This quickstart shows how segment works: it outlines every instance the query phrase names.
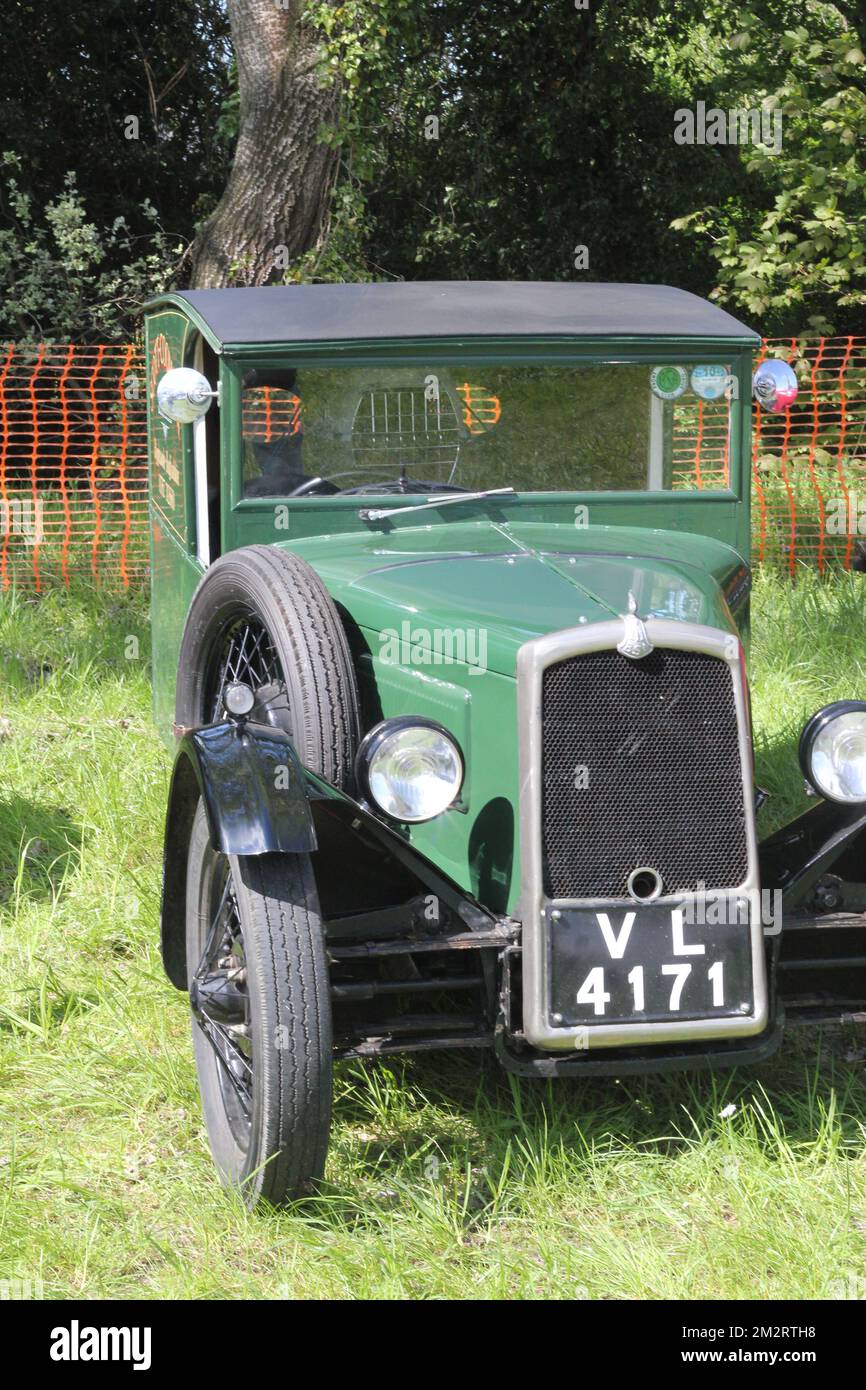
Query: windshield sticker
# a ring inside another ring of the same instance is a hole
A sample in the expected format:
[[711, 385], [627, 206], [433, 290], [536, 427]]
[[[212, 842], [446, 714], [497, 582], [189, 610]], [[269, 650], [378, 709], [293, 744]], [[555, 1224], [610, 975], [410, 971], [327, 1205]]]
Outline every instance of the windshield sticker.
[[691, 387], [693, 392], [702, 399], [708, 401], [716, 400], [723, 396], [731, 384], [731, 375], [727, 368], [720, 364], [697, 365], [691, 372]]
[[685, 392], [689, 380], [687, 371], [683, 367], [677, 366], [666, 365], [653, 368], [650, 375], [650, 384], [653, 394], [663, 400], [675, 400]]

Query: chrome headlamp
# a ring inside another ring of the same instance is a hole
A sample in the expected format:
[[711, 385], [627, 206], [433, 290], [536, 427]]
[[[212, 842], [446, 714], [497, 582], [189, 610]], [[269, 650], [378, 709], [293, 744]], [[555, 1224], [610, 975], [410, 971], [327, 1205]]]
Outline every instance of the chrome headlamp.
[[832, 703], [821, 709], [808, 721], [802, 733], [799, 748], [800, 763], [805, 777], [818, 793], [832, 801], [848, 804], [866, 802], [866, 702], [850, 700]]
[[464, 773], [463, 757], [458, 744], [443, 727], [427, 719], [411, 716], [403, 716], [382, 721], [366, 735], [357, 751], [356, 774], [362, 796], [391, 819], [400, 822], [417, 823], [433, 819], [454, 804], [460, 794]]

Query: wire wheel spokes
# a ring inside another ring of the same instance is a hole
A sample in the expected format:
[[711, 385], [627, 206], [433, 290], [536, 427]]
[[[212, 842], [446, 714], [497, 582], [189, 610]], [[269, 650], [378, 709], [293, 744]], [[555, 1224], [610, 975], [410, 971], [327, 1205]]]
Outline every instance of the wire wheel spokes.
[[[248, 1146], [249, 1132], [252, 1116], [252, 1061], [233, 1040], [226, 1029], [205, 1018], [198, 1018], [196, 1022], [214, 1051], [220, 1068], [220, 1083], [226, 1110], [235, 1137], [243, 1140], [240, 1146], [244, 1149]], [[226, 1085], [230, 1086], [234, 1099], [230, 1099], [225, 1089]]]
[[207, 700], [207, 707], [213, 722], [226, 718], [225, 693], [227, 686], [237, 682], [250, 686], [257, 698], [252, 717], [286, 726], [288, 714], [286, 684], [279, 656], [266, 626], [254, 614], [245, 614], [233, 620], [224, 632], [216, 654], [213, 679], [209, 684], [211, 693]]
[[195, 1021], [214, 1053], [223, 1107], [235, 1140], [244, 1151], [249, 1146], [252, 1115], [254, 1062], [244, 941], [236, 895], [228, 861], [224, 855], [211, 851], [212, 859], [208, 890], [209, 924], [204, 946], [190, 989]]

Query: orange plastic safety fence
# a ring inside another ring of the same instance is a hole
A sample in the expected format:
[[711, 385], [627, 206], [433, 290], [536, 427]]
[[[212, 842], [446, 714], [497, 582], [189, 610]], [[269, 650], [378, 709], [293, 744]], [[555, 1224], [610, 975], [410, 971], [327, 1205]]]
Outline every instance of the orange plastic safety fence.
[[[793, 576], [802, 564], [825, 570], [851, 567], [859, 552], [858, 537], [866, 553], [866, 337], [800, 337], [764, 340], [757, 364], [772, 356], [790, 363], [799, 379], [799, 395], [789, 410], [773, 414], [754, 405], [752, 467], [753, 561], [777, 565]], [[707, 489], [725, 485], [729, 475], [729, 410], [726, 402], [702, 402], [685, 395], [676, 404], [673, 434], [674, 486]]]
[[281, 388], [260, 387], [243, 391], [243, 423], [242, 432], [245, 440], [259, 440], [267, 443], [282, 435], [293, 435], [298, 433], [301, 427], [300, 414], [301, 405], [299, 397], [292, 392]]
[[126, 586], [146, 578], [148, 562], [147, 503], [147, 438], [144, 362], [137, 345], [7, 344], [0, 348], [0, 589], [24, 584], [40, 592], [48, 583], [70, 584], [76, 575], [95, 583]]
[[456, 386], [463, 404], [463, 423], [471, 435], [481, 435], [497, 424], [501, 416], [501, 399], [488, 392], [482, 387], [465, 382]]
[[799, 397], [788, 411], [773, 414], [755, 406], [753, 441], [753, 545], [755, 561], [776, 563], [793, 575], [801, 565], [815, 566], [821, 573], [831, 568], [850, 568], [857, 555], [858, 538], [866, 539], [866, 337], [841, 336], [830, 338], [806, 337], [765, 341], [760, 359], [776, 356], [792, 364], [799, 381]]
[[[69, 585], [77, 575], [99, 584], [129, 586], [147, 577], [147, 442], [144, 362], [138, 345], [7, 344], [0, 347], [0, 591], [18, 583], [40, 590], [50, 583]], [[753, 418], [753, 559], [781, 566], [793, 576], [800, 565], [850, 568], [866, 538], [866, 337], [766, 339], [760, 357], [777, 356], [791, 363], [801, 384], [798, 399], [788, 412], [773, 414], [755, 407]], [[729, 411], [725, 401], [702, 401], [687, 395], [677, 402], [672, 444], [675, 487], [717, 488], [728, 483], [730, 462]], [[301, 430], [301, 401], [293, 392], [266, 387], [245, 394], [244, 435], [266, 441]], [[460, 383], [465, 424], [473, 433], [494, 427], [507, 406], [480, 384]]]
[[793, 365], [799, 380], [799, 396], [790, 410], [775, 415], [756, 407], [753, 443], [753, 491], [756, 503], [755, 560], [781, 564], [792, 576], [800, 565], [813, 565], [822, 573], [828, 568], [850, 568], [857, 553], [858, 538], [866, 538], [866, 337], [768, 339], [761, 355], [781, 358]]

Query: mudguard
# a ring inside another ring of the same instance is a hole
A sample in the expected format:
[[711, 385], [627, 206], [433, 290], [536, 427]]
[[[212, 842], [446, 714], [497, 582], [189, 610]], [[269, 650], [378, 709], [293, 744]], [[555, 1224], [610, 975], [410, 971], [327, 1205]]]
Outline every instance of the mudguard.
[[271, 853], [310, 853], [317, 845], [305, 774], [288, 734], [265, 724], [224, 722], [185, 733], [178, 747], [170, 787], [165, 829], [161, 918], [161, 948], [164, 968], [173, 985], [186, 990], [185, 913], [187, 853], [190, 831], [199, 797], [203, 797], [212, 844], [226, 855], [244, 856]]
[[288, 734], [268, 725], [247, 723], [240, 726], [230, 722], [211, 725], [185, 735], [179, 748], [175, 769], [183, 756], [191, 761], [205, 805], [213, 845], [227, 855], [256, 855], [273, 852], [296, 853], [308, 852], [316, 848], [315, 834], [309, 809], [304, 773]]

